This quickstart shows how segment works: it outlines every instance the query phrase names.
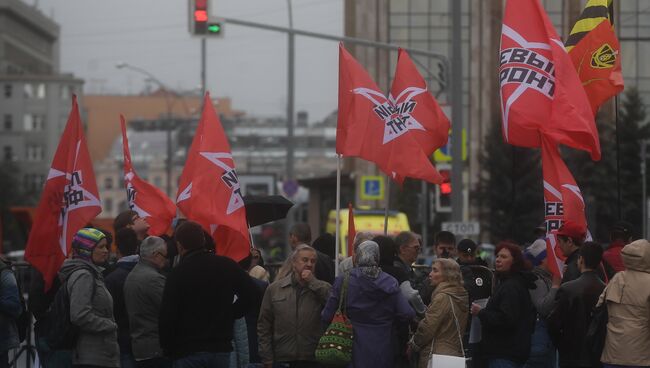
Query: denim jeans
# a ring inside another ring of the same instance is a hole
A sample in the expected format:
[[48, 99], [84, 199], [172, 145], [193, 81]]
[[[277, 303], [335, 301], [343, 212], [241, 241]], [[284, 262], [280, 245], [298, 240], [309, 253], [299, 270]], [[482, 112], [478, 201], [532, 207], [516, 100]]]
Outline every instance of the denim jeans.
[[523, 368], [556, 368], [556, 350], [550, 338], [546, 324], [546, 322], [542, 320], [538, 320], [536, 323], [534, 332], [531, 338], [531, 349], [529, 358]]
[[505, 359], [490, 359], [492, 360], [488, 360], [488, 368], [522, 368], [522, 365], [513, 361]]
[[229, 368], [230, 358], [230, 352], [221, 353], [203, 352], [198, 352], [173, 361], [172, 366], [174, 368]]

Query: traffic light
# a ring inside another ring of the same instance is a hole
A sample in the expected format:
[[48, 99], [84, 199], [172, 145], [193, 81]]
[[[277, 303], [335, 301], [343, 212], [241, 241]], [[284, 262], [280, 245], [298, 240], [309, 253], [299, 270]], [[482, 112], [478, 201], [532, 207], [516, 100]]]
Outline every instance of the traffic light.
[[223, 30], [223, 26], [222, 22], [216, 21], [214, 19], [210, 19], [210, 0], [190, 0], [190, 34], [197, 36], [218, 36], [222, 34]]
[[222, 26], [220, 22], [209, 22], [207, 26], [207, 34], [213, 35], [217, 35], [221, 33], [222, 29]]
[[442, 177], [443, 175], [444, 181], [440, 185], [436, 186], [436, 212], [451, 212], [451, 196], [452, 192], [451, 173], [451, 167], [448, 165], [438, 165], [438, 170]]
[[203, 35], [207, 33], [208, 21], [209, 14], [208, 9], [208, 0], [193, 0], [193, 6], [191, 10], [191, 18], [193, 26], [191, 30], [194, 35]]

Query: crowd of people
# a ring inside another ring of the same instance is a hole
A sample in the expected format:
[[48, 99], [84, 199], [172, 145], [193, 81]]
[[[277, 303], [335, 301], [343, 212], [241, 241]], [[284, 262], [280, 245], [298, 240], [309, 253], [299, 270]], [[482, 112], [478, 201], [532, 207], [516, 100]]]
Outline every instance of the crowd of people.
[[[442, 231], [436, 234], [433, 246], [435, 257], [430, 268], [413, 267], [424, 246], [419, 235], [408, 231], [392, 237], [361, 232], [355, 235], [353, 256], [336, 261], [333, 236], [325, 233], [313, 241], [308, 224], [295, 224], [288, 233], [292, 252], [277, 272], [265, 267], [261, 251], [255, 249], [240, 263], [215, 254], [213, 241], [197, 222], [180, 221], [171, 237], [147, 236], [148, 223], [133, 211], [123, 212], [114, 221], [116, 260], [111, 262], [112, 233], [96, 228], [81, 228], [73, 238], [71, 256], [65, 260], [53, 285], [46, 290], [42, 276], [34, 269], [29, 290], [28, 308], [35, 318], [35, 339], [41, 365], [46, 368], [69, 367], [181, 368], [220, 367], [326, 367], [316, 356], [325, 330], [341, 311], [352, 326], [351, 356], [348, 366], [358, 368], [431, 367], [439, 356], [462, 357], [471, 368], [650, 367], [650, 243], [644, 239], [633, 241], [629, 224], [622, 222], [612, 228], [609, 248], [585, 240], [585, 230], [568, 221], [555, 234], [565, 259], [562, 278], [552, 271], [545, 241], [541, 237], [525, 247], [507, 241], [497, 245], [494, 271], [477, 254], [477, 245], [470, 239], [457, 240], [453, 233]], [[19, 344], [17, 321], [24, 308], [12, 269], [0, 261], [0, 366], [7, 365], [7, 352]], [[601, 348], [595, 350], [591, 338], [598, 310], [604, 310], [607, 322]]]

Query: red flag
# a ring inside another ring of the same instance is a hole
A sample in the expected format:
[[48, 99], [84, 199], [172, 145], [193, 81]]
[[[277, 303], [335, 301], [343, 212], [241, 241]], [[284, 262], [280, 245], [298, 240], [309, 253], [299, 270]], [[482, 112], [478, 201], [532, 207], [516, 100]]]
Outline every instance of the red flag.
[[353, 209], [351, 201], [349, 202], [348, 209], [348, 227], [347, 250], [347, 255], [351, 257], [354, 253], [354, 249], [353, 245], [356, 234], [354, 219]]
[[501, 90], [504, 140], [509, 144], [526, 147], [537, 147], [541, 145], [540, 132], [555, 141], [571, 147], [589, 152], [593, 160], [599, 160], [601, 155], [599, 140], [593, 115], [585, 92], [569, 57], [552, 24], [538, 0], [507, 0], [503, 22], [501, 42], [499, 75]]
[[391, 178], [408, 177], [422, 179], [434, 183], [441, 183], [443, 179], [433, 166], [428, 156], [410, 132], [407, 120], [383, 94], [360, 64], [347, 52], [341, 43], [339, 50], [339, 95], [336, 152], [343, 155], [359, 157], [376, 163], [382, 171]]
[[405, 120], [409, 131], [419, 143], [425, 153], [430, 156], [438, 149], [446, 145], [448, 140], [450, 123], [434, 97], [429, 91], [425, 81], [420, 74], [406, 51], [400, 48], [398, 55], [398, 61], [389, 99], [392, 104]]
[[594, 116], [597, 112], [599, 107], [610, 98], [623, 91], [624, 87], [619, 51], [620, 46], [610, 22], [606, 19], [586, 34], [571, 50], [569, 54], [589, 99]]
[[122, 138], [124, 162], [124, 172], [125, 184], [129, 206], [133, 210], [137, 212], [140, 217], [145, 218], [150, 227], [148, 231], [150, 235], [158, 236], [166, 233], [170, 226], [176, 214], [176, 208], [174, 204], [162, 191], [139, 177], [133, 169], [126, 131], [126, 125], [124, 116], [120, 115], [122, 132]]
[[45, 283], [45, 290], [49, 289], [60, 267], [70, 250], [72, 238], [75, 234], [101, 212], [101, 205], [91, 161], [78, 109], [76, 96], [74, 96], [71, 111], [65, 128], [54, 156], [40, 200], [26, 246], [25, 257], [43, 276]]
[[215, 240], [217, 253], [231, 258], [238, 261], [246, 257], [250, 251], [250, 243], [245, 208], [235, 167], [227, 139], [208, 93], [205, 94], [204, 106], [200, 122], [194, 137], [180, 181], [177, 197], [177, 204], [179, 208], [190, 220], [198, 222]]
[[[542, 137], [542, 154], [543, 180], [545, 204], [545, 219], [548, 232], [559, 229], [563, 222], [569, 220], [581, 227], [586, 229], [585, 206], [582, 195], [574, 179], [561, 157], [557, 144], [552, 142], [547, 137]], [[554, 274], [561, 276], [564, 258], [560, 250], [556, 246], [558, 241], [553, 233], [547, 235], [547, 254], [549, 267]]]

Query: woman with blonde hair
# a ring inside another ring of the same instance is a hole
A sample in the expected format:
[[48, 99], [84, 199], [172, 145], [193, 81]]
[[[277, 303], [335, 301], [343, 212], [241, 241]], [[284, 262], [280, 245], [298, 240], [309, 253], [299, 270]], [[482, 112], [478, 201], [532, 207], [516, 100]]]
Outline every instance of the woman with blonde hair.
[[432, 266], [432, 270], [429, 275], [431, 283], [435, 288], [424, 319], [419, 324], [417, 330], [410, 342], [410, 347], [412, 351], [420, 352], [418, 368], [426, 368], [431, 354], [458, 356], [464, 356], [462, 341], [462, 334], [465, 330], [468, 318], [468, 308], [469, 304], [467, 291], [463, 287], [459, 263], [449, 259], [436, 259]]

